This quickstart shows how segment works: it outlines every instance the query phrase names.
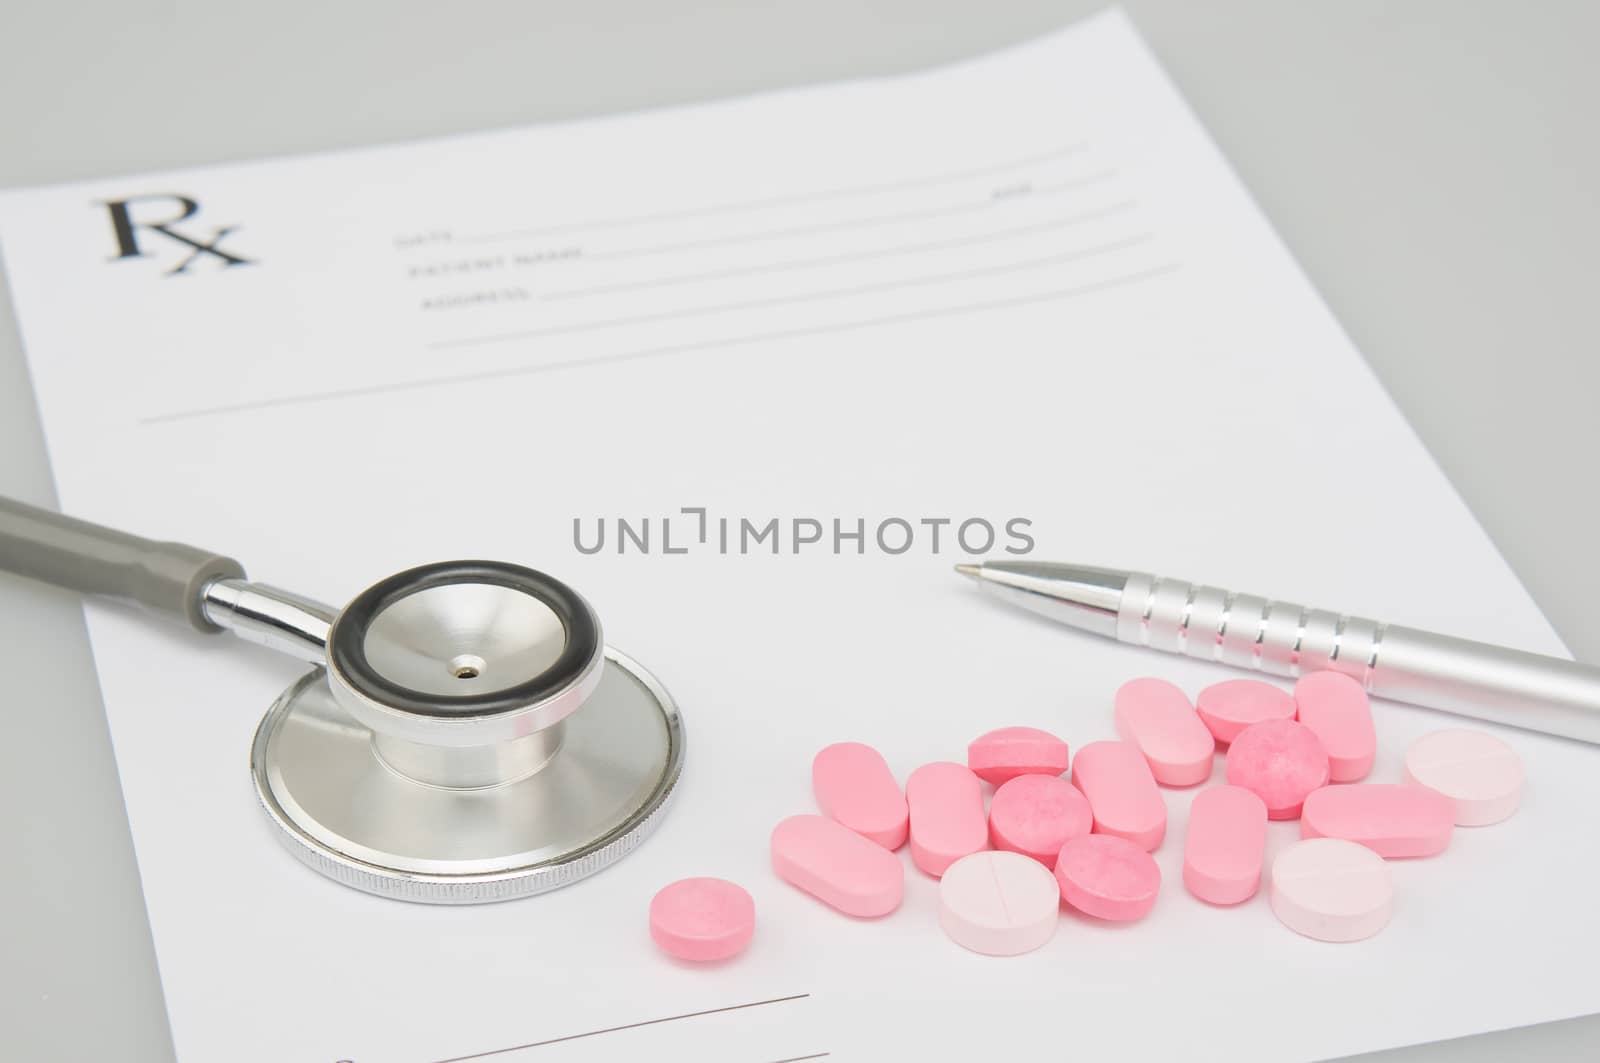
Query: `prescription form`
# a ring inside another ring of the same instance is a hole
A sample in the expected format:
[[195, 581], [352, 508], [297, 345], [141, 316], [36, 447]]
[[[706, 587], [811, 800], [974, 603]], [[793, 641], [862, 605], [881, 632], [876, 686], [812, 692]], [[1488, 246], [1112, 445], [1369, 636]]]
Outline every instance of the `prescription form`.
[[[1142, 923], [1112, 927], [1066, 913], [1052, 943], [1012, 960], [967, 954], [938, 930], [936, 883], [909, 866], [903, 907], [878, 922], [847, 919], [775, 879], [766, 836], [783, 816], [810, 811], [809, 756], [833, 740], [875, 744], [900, 778], [999, 725], [1035, 725], [1081, 744], [1112, 736], [1112, 692], [1133, 675], [1164, 675], [1192, 693], [1229, 672], [1079, 636], [983, 601], [949, 570], [983, 529], [1020, 518], [1034, 556], [1169, 572], [1553, 654], [1564, 650], [1122, 15], [1113, 12], [1029, 44], [936, 71], [687, 108], [328, 155], [135, 176], [15, 193], [0, 199], [0, 237], [65, 512], [234, 554], [258, 577], [338, 603], [385, 574], [435, 558], [497, 557], [551, 571], [591, 598], [613, 643], [657, 673], [683, 706], [690, 746], [680, 795], [657, 835], [618, 865], [575, 887], [519, 902], [452, 910], [378, 900], [325, 881], [286, 855], [256, 807], [246, 768], [252, 729], [297, 666], [248, 646], [209, 641], [110, 603], [86, 606], [177, 1049], [183, 1061], [694, 1060], [698, 1063], [963, 1058], [1318, 1058], [1597, 1011], [1600, 762], [1592, 747], [1504, 730], [1530, 768], [1525, 808], [1504, 826], [1460, 831], [1444, 856], [1392, 864], [1398, 895], [1393, 923], [1373, 940], [1337, 947], [1297, 937], [1274, 921], [1263, 895], [1232, 910], [1207, 907], [1182, 890], [1179, 869], [1189, 791], [1170, 791], [1162, 898]], [[697, 970], [659, 954], [644, 925], [652, 892], [686, 875], [723, 875], [753, 892], [759, 925], [747, 955]], [[1406, 744], [1452, 719], [1385, 703], [1374, 780], [1395, 780]], [[726, 547], [693, 529], [701, 514], [782, 534]], [[1294, 840], [1295, 824], [1273, 824], [1268, 857]]]

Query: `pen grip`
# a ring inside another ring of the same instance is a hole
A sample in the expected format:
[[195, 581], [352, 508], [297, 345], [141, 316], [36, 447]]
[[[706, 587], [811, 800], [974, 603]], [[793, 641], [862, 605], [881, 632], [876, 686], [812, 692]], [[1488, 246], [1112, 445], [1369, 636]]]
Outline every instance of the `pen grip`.
[[220, 578], [243, 578], [244, 568], [231, 558], [177, 543], [152, 541], [0, 496], [0, 569], [72, 590], [129, 599], [156, 610], [179, 615], [197, 630], [210, 633], [222, 630], [204, 614], [202, 596], [205, 586]]
[[1372, 695], [1600, 744], [1600, 672], [1572, 661], [1540, 655], [1178, 580], [1135, 574], [1128, 578], [1116, 619], [1118, 640], [1291, 678], [1316, 670], [1335, 670], [1358, 680]]
[[1118, 614], [1117, 638], [1160, 650], [1293, 677], [1309, 670], [1335, 669], [1365, 682], [1376, 663], [1384, 626], [1375, 621], [1169, 578], [1133, 574], [1128, 577]]

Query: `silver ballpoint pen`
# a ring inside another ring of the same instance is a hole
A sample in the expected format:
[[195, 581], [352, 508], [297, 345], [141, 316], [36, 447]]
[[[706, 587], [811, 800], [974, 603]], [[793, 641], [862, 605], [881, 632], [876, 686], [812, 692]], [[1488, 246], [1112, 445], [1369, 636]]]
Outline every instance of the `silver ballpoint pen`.
[[1565, 660], [1143, 573], [1047, 562], [1005, 561], [954, 566], [993, 596], [1079, 629], [1128, 643], [1287, 677], [1327, 668], [1353, 676], [1374, 696], [1600, 744], [1600, 670]]

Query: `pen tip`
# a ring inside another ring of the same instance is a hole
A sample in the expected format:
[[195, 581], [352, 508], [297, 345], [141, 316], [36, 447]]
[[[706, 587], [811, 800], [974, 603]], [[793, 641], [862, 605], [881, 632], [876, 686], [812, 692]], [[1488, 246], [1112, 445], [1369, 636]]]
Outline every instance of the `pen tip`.
[[955, 571], [959, 574], [973, 578], [978, 578], [981, 573], [981, 569], [980, 565], [962, 563], [954, 566]]

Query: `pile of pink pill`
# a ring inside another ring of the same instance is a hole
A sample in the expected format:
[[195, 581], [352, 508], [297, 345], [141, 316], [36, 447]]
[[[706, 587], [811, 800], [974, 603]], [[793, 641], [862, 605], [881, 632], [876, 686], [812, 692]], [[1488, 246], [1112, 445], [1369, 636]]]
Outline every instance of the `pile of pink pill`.
[[[813, 758], [812, 783], [820, 815], [795, 815], [776, 825], [770, 840], [772, 866], [780, 878], [847, 916], [876, 919], [897, 909], [904, 890], [903, 846], [920, 872], [940, 879], [940, 925], [957, 944], [990, 955], [1023, 954], [1051, 939], [1063, 904], [1096, 919], [1122, 923], [1143, 918], [1156, 904], [1163, 878], [1152, 854], [1167, 837], [1167, 810], [1161, 787], [1192, 788], [1210, 780], [1218, 746], [1226, 747], [1225, 783], [1195, 792], [1183, 841], [1183, 885], [1195, 897], [1212, 905], [1236, 905], [1255, 896], [1266, 874], [1270, 907], [1282, 923], [1308, 938], [1348, 942], [1375, 935], [1388, 922], [1394, 895], [1386, 859], [1432, 856], [1445, 850], [1456, 826], [1483, 826], [1505, 819], [1517, 809], [1523, 781], [1521, 760], [1505, 742], [1484, 732], [1454, 729], [1427, 734], [1406, 752], [1403, 782], [1366, 782], [1378, 750], [1370, 705], [1361, 684], [1339, 673], [1318, 672], [1299, 679], [1291, 693], [1264, 682], [1239, 678], [1207, 687], [1192, 704], [1177, 686], [1160, 679], [1134, 679], [1118, 690], [1112, 711], [1118, 740], [1092, 742], [1071, 755], [1067, 743], [1042, 729], [1010, 727], [983, 734], [969, 745], [966, 763], [934, 762], [914, 770], [901, 788], [880, 752], [853, 741], [827, 746]], [[651, 933], [667, 952], [685, 959], [723, 959], [741, 950], [753, 931], [755, 908], [742, 888], [718, 879], [688, 879], [663, 889], [651, 911]], [[1264, 868], [1269, 820], [1299, 820], [1301, 837]]]

